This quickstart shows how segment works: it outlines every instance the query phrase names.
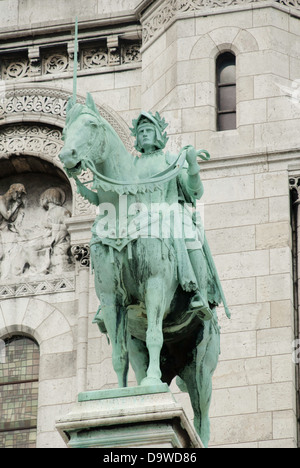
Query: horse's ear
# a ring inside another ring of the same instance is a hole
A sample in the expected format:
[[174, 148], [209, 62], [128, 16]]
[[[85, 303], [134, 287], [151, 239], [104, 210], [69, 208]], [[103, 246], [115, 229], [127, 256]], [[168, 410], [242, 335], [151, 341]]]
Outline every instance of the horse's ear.
[[96, 105], [92, 96], [90, 93], [87, 93], [86, 104], [87, 107], [96, 113], [98, 113], [98, 111]]
[[73, 107], [75, 103], [74, 102], [73, 96], [72, 98], [71, 96], [68, 100], [68, 101], [67, 105], [66, 110], [67, 115], [68, 113]]

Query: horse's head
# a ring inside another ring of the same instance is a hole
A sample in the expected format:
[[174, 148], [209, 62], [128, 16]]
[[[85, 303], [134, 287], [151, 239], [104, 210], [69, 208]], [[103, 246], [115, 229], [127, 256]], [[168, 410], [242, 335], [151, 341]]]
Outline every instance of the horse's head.
[[89, 160], [95, 163], [103, 163], [105, 139], [105, 128], [103, 120], [100, 115], [93, 100], [92, 96], [88, 93], [85, 105], [74, 103], [70, 100], [67, 107], [67, 114], [66, 125], [63, 131], [64, 146], [59, 156], [67, 172], [70, 176], [74, 176], [78, 175], [87, 168], [87, 161]]

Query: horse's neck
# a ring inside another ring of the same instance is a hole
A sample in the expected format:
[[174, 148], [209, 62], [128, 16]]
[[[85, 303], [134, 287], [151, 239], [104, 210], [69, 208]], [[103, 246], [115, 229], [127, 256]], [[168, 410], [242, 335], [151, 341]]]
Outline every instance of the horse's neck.
[[113, 134], [108, 134], [108, 144], [105, 150], [106, 156], [104, 163], [102, 165], [102, 173], [106, 176], [118, 180], [125, 180], [132, 179], [133, 157], [126, 149], [119, 137], [115, 138]]

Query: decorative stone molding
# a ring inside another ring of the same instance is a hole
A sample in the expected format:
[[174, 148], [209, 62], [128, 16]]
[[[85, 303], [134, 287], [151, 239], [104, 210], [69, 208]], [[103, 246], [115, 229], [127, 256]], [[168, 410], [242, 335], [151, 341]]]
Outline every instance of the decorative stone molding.
[[90, 266], [90, 249], [89, 245], [76, 245], [71, 248], [71, 251], [75, 259], [80, 265], [82, 267], [89, 268]]
[[298, 0], [276, 0], [276, 2], [289, 7], [293, 7], [299, 9], [300, 9], [300, 1]]
[[12, 117], [16, 117], [13, 121], [17, 121], [19, 117], [25, 114], [28, 118], [24, 120], [39, 120], [38, 117], [42, 116], [44, 122], [54, 121], [58, 121], [61, 127], [63, 127], [66, 115], [66, 110], [67, 102], [70, 96], [68, 93], [65, 93], [58, 90], [42, 88], [24, 87], [20, 88], [6, 89], [4, 96], [0, 102], [0, 119], [11, 121]]
[[[39, 46], [33, 50], [29, 49], [16, 53], [4, 53], [0, 54], [0, 80], [9, 81], [37, 76], [50, 75], [58, 75], [73, 71], [74, 55], [74, 42], [72, 41], [66, 48], [54, 47], [44, 50], [39, 56]], [[106, 41], [97, 41], [94, 43], [79, 46], [78, 73], [85, 70], [94, 71], [114, 66], [137, 63], [141, 62], [141, 41], [137, 40], [133, 41], [124, 41], [119, 43], [119, 36], [109, 36]]]
[[19, 78], [23, 78], [29, 76], [30, 66], [30, 61], [26, 58], [20, 57], [13, 61], [8, 58], [2, 58], [1, 63], [1, 80], [11, 80]]
[[[146, 14], [142, 19], [143, 35], [143, 45], [145, 46], [151, 39], [157, 35], [168, 26], [169, 26], [177, 15], [188, 14], [198, 11], [200, 12], [206, 9], [213, 9], [231, 6], [237, 6], [239, 7], [254, 3], [265, 3], [270, 0], [163, 0], [150, 14]], [[300, 0], [273, 0], [274, 4], [278, 3], [282, 5], [300, 10]]]
[[[39, 87], [28, 85], [24, 86], [11, 88], [7, 87], [1, 95], [0, 104], [0, 124], [15, 122], [40, 122], [48, 124], [53, 124], [63, 129], [65, 123], [67, 103], [72, 94], [53, 88]], [[102, 104], [98, 108], [100, 115], [108, 121], [120, 137], [128, 150], [132, 150], [132, 140], [130, 134], [129, 128], [116, 112]], [[82, 104], [86, 101], [84, 97], [78, 96], [77, 101]]]
[[31, 281], [20, 281], [20, 279], [15, 283], [10, 283], [0, 286], [0, 299], [7, 299], [21, 297], [35, 296], [42, 295], [65, 292], [70, 292], [75, 290], [75, 281], [74, 274], [70, 274], [68, 275], [64, 275], [63, 278], [49, 278], [41, 280]]
[[167, 25], [170, 23], [176, 14], [177, 8], [177, 0], [166, 0], [158, 7], [153, 12], [144, 22], [142, 18], [143, 34], [143, 46], [147, 43], [158, 33]]
[[58, 156], [63, 144], [61, 139], [62, 134], [60, 129], [42, 125], [30, 124], [13, 124], [8, 126], [0, 127], [0, 155], [7, 157], [13, 154], [43, 155], [44, 159], [53, 160], [59, 167], [60, 163]]
[[96, 48], [88, 48], [83, 50], [82, 57], [82, 68], [85, 69], [91, 69], [100, 67], [104, 67], [108, 66], [109, 61], [108, 56], [108, 51], [106, 47], [105, 46], [101, 47]]
[[43, 60], [43, 66], [42, 70], [44, 75], [51, 74], [56, 74], [64, 72], [68, 70], [69, 68], [69, 59], [68, 54], [58, 50], [56, 53], [50, 52], [49, 53], [44, 55]]

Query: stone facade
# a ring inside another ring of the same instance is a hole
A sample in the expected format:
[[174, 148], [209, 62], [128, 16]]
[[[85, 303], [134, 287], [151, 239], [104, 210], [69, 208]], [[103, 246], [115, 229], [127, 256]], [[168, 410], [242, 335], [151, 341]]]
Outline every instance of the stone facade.
[[[117, 385], [111, 364], [111, 348], [92, 321], [98, 307], [88, 260], [88, 245], [94, 212], [67, 181], [58, 158], [67, 100], [71, 95], [74, 63], [74, 16], [79, 15], [79, 45], [78, 88], [79, 100], [91, 91], [101, 114], [110, 121], [128, 148], [133, 148], [129, 127], [141, 110], [159, 111], [169, 124], [169, 149], [176, 152], [187, 143], [208, 150], [212, 160], [199, 163], [206, 193], [201, 201], [207, 235], [233, 317], [229, 322], [220, 308], [221, 350], [220, 362], [215, 374], [211, 418], [211, 447], [297, 447], [297, 423], [298, 373], [292, 358], [294, 340], [299, 337], [298, 316], [296, 253], [297, 221], [290, 202], [291, 189], [296, 202], [299, 175], [300, 137], [300, 1], [238, 0], [129, 0], [115, 1], [89, 0], [84, 2], [61, 0], [43, 0], [43, 9], [38, 0], [0, 0], [0, 196], [5, 195], [12, 184], [23, 184], [27, 193], [22, 226], [15, 235], [18, 244], [32, 241], [36, 214], [47, 216], [38, 199], [48, 188], [58, 187], [66, 193], [62, 205], [70, 214], [65, 221], [70, 246], [67, 263], [55, 263], [48, 243], [43, 244], [40, 250], [50, 257], [50, 265], [43, 271], [27, 268], [0, 276], [0, 340], [17, 333], [32, 336], [40, 346], [38, 433], [37, 446], [42, 447], [61, 447], [66, 446], [55, 428], [55, 420], [69, 412], [79, 392], [109, 388]], [[237, 98], [237, 129], [219, 132], [216, 128], [216, 57], [227, 50], [236, 55]], [[193, 414], [187, 397], [173, 383], [171, 389], [189, 417]], [[52, 240], [54, 227], [53, 222], [50, 227], [40, 226]], [[131, 372], [131, 385], [136, 383]]]

